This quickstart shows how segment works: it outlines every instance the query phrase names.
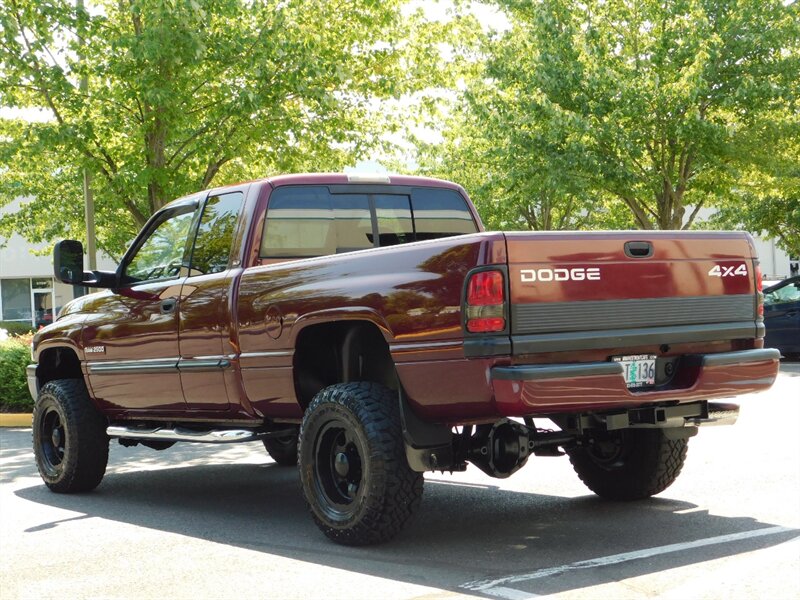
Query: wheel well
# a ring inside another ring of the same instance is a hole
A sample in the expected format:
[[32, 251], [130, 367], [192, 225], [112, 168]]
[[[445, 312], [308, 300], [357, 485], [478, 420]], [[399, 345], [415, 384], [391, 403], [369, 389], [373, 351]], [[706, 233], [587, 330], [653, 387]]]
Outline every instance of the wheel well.
[[50, 381], [57, 379], [83, 379], [80, 362], [76, 354], [72, 349], [63, 347], [58, 347], [43, 350], [39, 356], [38, 367], [36, 371], [38, 382], [40, 387]]
[[393, 362], [386, 341], [376, 325], [365, 321], [348, 321], [309, 326], [301, 331], [297, 338], [294, 360], [294, 377], [296, 396], [304, 411], [318, 392], [329, 385], [354, 381], [369, 381], [382, 384], [391, 389], [397, 389], [397, 380]]

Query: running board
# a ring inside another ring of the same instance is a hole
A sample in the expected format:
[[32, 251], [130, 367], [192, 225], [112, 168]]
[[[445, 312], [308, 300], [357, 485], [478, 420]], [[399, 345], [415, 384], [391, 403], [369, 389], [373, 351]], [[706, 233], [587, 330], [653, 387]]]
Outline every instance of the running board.
[[201, 430], [195, 430], [181, 427], [169, 428], [158, 427], [152, 428], [116, 426], [112, 425], [107, 428], [106, 432], [109, 437], [114, 438], [166, 441], [182, 441], [223, 444], [254, 441], [269, 437], [278, 437], [274, 435], [286, 432], [259, 432], [252, 430], [239, 429]]

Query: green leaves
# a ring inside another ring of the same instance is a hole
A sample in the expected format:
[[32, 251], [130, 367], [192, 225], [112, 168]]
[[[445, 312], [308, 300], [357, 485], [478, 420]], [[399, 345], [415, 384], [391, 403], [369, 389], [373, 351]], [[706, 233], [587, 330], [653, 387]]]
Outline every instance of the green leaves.
[[[88, 12], [76, 13], [72, 0], [11, 0], [0, 16], [0, 105], [18, 107], [44, 107], [53, 119], [43, 124], [0, 120], [4, 135], [0, 137], [0, 205], [22, 195], [33, 198], [24, 218], [13, 215], [0, 219], [0, 236], [17, 230], [33, 240], [61, 234], [82, 238], [80, 169], [92, 172], [100, 245], [116, 256], [150, 214], [169, 200], [205, 187], [282, 172], [340, 170], [379, 141], [374, 98], [396, 97], [422, 84], [408, 75], [427, 54], [417, 38], [424, 29], [415, 18], [402, 18], [399, 0], [380, 2], [241, 0], [132, 0], [91, 2]], [[88, 76], [88, 94], [79, 88], [82, 75]], [[52, 220], [54, 212], [66, 218]]]
[[737, 189], [738, 177], [746, 171], [756, 187], [787, 176], [770, 159], [778, 148], [795, 143], [800, 49], [800, 17], [796, 3], [727, 0], [670, 2], [609, 0], [576, 3], [570, 0], [544, 0], [538, 3], [505, 0], [498, 3], [506, 9], [512, 27], [503, 34], [486, 37], [480, 47], [482, 56], [447, 126], [444, 146], [423, 148], [421, 163], [429, 172], [459, 177], [454, 165], [479, 164], [484, 168], [476, 181], [477, 198], [491, 224], [524, 224], [530, 228], [622, 224], [618, 207], [626, 207], [634, 224], [642, 228], [690, 228], [700, 207], [734, 205], [744, 197]]

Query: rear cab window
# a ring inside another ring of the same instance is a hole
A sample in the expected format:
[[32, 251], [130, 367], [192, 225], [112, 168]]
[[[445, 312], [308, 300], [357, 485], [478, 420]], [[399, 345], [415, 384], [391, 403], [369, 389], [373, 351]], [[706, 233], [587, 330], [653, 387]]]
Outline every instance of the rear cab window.
[[443, 188], [409, 187], [378, 189], [372, 186], [362, 194], [354, 190], [355, 186], [296, 185], [277, 187], [270, 196], [260, 248], [260, 258], [265, 259], [292, 259], [337, 254], [358, 250], [440, 238], [478, 232], [478, 227], [464, 197], [455, 190]]

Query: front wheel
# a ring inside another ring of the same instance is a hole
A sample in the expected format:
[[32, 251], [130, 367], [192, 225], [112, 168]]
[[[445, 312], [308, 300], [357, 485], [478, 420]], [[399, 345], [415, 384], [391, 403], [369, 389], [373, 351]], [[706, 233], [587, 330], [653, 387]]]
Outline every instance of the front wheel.
[[307, 410], [300, 430], [299, 461], [303, 492], [315, 522], [331, 540], [348, 545], [361, 545], [382, 542], [394, 537], [400, 531], [419, 505], [423, 488], [423, 475], [410, 469], [405, 454], [397, 394], [378, 384], [365, 382], [332, 385], [318, 393]]
[[661, 429], [628, 429], [601, 435], [591, 439], [592, 443], [569, 450], [569, 458], [575, 471], [586, 486], [597, 495], [611, 500], [634, 500], [646, 498], [659, 493], [671, 485], [680, 473], [687, 455], [688, 438], [669, 439]]
[[34, 407], [33, 418], [33, 434], [34, 452], [38, 470], [45, 484], [54, 492], [66, 493], [88, 491], [98, 486], [104, 475], [108, 459], [109, 439], [106, 433], [106, 421], [91, 402], [84, 381], [77, 379], [62, 379], [48, 382], [41, 389]]

